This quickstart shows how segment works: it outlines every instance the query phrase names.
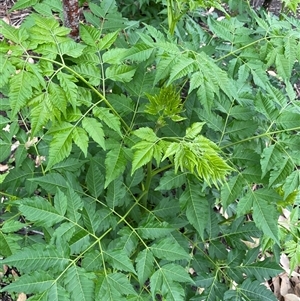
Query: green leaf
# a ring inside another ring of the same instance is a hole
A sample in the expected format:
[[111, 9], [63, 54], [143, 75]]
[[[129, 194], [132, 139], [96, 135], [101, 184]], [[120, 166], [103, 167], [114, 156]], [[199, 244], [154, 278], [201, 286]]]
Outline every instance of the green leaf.
[[109, 280], [108, 280], [110, 285], [121, 294], [123, 295], [127, 295], [132, 294], [130, 295], [135, 295], [137, 294], [130, 283], [126, 275], [119, 273], [112, 273], [114, 274], [110, 274], [107, 276]]
[[128, 257], [124, 250], [120, 249], [116, 250], [110, 250], [104, 251], [104, 255], [106, 259], [112, 266], [114, 268], [122, 271], [129, 272], [136, 274], [134, 267], [131, 261]]
[[104, 133], [102, 128], [102, 124], [95, 119], [93, 118], [85, 117], [82, 121], [82, 126], [87, 132], [92, 139], [101, 146], [104, 150], [106, 149], [105, 144]]
[[145, 61], [150, 57], [154, 50], [154, 46], [141, 43], [139, 43], [130, 48], [125, 52], [124, 59], [131, 60], [139, 62]]
[[152, 142], [144, 141], [140, 141], [135, 145], [131, 148], [135, 149], [133, 156], [132, 166], [132, 170], [131, 175], [139, 168], [151, 161], [153, 157], [154, 151], [156, 144]]
[[13, 6], [10, 10], [11, 11], [23, 9], [29, 7], [31, 7], [38, 3], [38, 0], [18, 0]]
[[172, 170], [164, 173], [164, 174], [160, 179], [159, 186], [154, 189], [157, 190], [161, 191], [165, 190], [170, 191], [171, 189], [178, 188], [185, 184], [186, 182], [186, 178], [187, 174], [185, 173], [183, 173], [175, 174], [173, 170]]
[[22, 237], [15, 235], [11, 234], [4, 234], [4, 232], [2, 231], [0, 231], [0, 254], [3, 256], [7, 257], [13, 254], [16, 254], [21, 248], [20, 244], [19, 243], [22, 239]]
[[50, 269], [54, 267], [58, 271], [62, 271], [66, 266], [66, 265], [70, 263], [70, 259], [65, 257], [59, 251], [52, 247], [44, 248], [46, 247], [41, 245], [35, 244], [34, 249], [26, 247], [16, 253], [1, 261], [2, 264], [6, 264], [10, 266], [14, 266], [22, 271], [26, 271], [28, 274], [30, 271], [41, 270], [41, 269], [46, 270]]
[[92, 196], [93, 196], [96, 198], [98, 198], [100, 196], [104, 189], [104, 176], [97, 165], [92, 163], [89, 167], [89, 168], [86, 175], [86, 179], [87, 187]]
[[278, 119], [277, 120], [278, 123], [283, 129], [288, 130], [299, 129], [300, 127], [300, 113], [293, 112], [287, 111], [289, 110], [284, 110], [280, 115]]
[[125, 83], [131, 81], [134, 75], [136, 70], [135, 67], [127, 65], [123, 65], [115, 66], [117, 65], [112, 65], [107, 68], [105, 74], [107, 79], [114, 81], [124, 82]]
[[111, 112], [108, 108], [100, 107], [95, 107], [93, 110], [94, 115], [106, 124], [107, 126], [115, 131], [121, 135], [121, 131], [120, 128], [121, 126], [120, 119], [112, 113]]
[[61, 131], [57, 131], [57, 132], [53, 134], [53, 138], [50, 144], [48, 162], [46, 171], [49, 171], [52, 166], [59, 162], [68, 157], [71, 152], [72, 146], [72, 138], [73, 126], [70, 124], [67, 129]]
[[126, 189], [122, 180], [122, 177], [119, 177], [109, 184], [107, 188], [106, 202], [109, 207], [110, 208], [114, 209], [117, 205], [118, 206], [120, 207], [124, 205], [125, 197], [126, 193]]
[[19, 73], [11, 77], [10, 82], [10, 86], [9, 95], [10, 103], [12, 110], [12, 115], [15, 116], [20, 110], [22, 108], [26, 105], [27, 101], [32, 97], [33, 93], [32, 89], [33, 89], [34, 84], [33, 84], [35, 80], [31, 73], [21, 70]]
[[172, 236], [170, 236], [163, 239], [160, 239], [160, 241], [150, 246], [150, 250], [151, 250], [155, 257], [172, 261], [186, 259], [186, 260], [190, 260], [190, 256], [179, 244]]
[[114, 43], [117, 38], [119, 34], [119, 30], [116, 31], [111, 33], [106, 34], [104, 37], [99, 40], [98, 45], [97, 45], [99, 50], [102, 50], [110, 48], [113, 43]]
[[15, 232], [23, 228], [24, 228], [24, 223], [22, 223], [16, 220], [8, 220], [3, 223], [1, 227], [1, 231], [4, 233], [8, 233]]
[[114, 148], [107, 153], [105, 160], [106, 174], [104, 188], [107, 188], [108, 185], [117, 178], [123, 173], [127, 164], [127, 160], [126, 160], [123, 148], [124, 147], [120, 144]]
[[197, 138], [195, 137], [198, 135], [199, 135], [205, 123], [203, 122], [197, 122], [195, 123], [194, 123], [189, 127], [186, 129], [186, 133], [185, 137], [191, 139]]
[[142, 221], [136, 229], [139, 235], [144, 239], [152, 239], [164, 237], [166, 236], [175, 230], [174, 227], [173, 227], [166, 222], [161, 222], [157, 220], [153, 219], [151, 219], [146, 221]]
[[221, 200], [224, 207], [225, 208], [226, 208], [231, 204], [239, 197], [241, 196], [243, 192], [242, 189], [244, 184], [244, 180], [240, 173], [239, 175], [233, 176], [231, 177], [229, 181], [225, 182], [222, 186], [221, 191]]
[[81, 149], [85, 156], [85, 157], [87, 156], [88, 142], [88, 136], [85, 130], [81, 128], [77, 127], [74, 127], [73, 130], [72, 134], [72, 138], [76, 145]]
[[175, 81], [176, 80], [185, 76], [193, 71], [195, 67], [195, 60], [188, 57], [182, 56], [181, 56], [174, 67], [172, 67], [169, 79], [167, 85], [169, 85]]
[[64, 219], [64, 215], [63, 217], [53, 206], [52, 207], [48, 201], [40, 197], [37, 196], [31, 199], [23, 199], [19, 207], [20, 210], [25, 217], [29, 220], [33, 221], [38, 225], [48, 227], [50, 227], [57, 223], [58, 223]]
[[168, 277], [174, 281], [182, 282], [185, 283], [189, 283], [194, 284], [194, 282], [188, 273], [186, 269], [181, 266], [177, 264], [171, 263], [170, 263], [161, 267], [161, 269]]
[[266, 279], [270, 279], [270, 278], [278, 276], [284, 270], [275, 262], [271, 262], [273, 261], [269, 258], [264, 259], [266, 260], [256, 262], [252, 264], [248, 265], [244, 265], [240, 267], [238, 267], [239, 270], [239, 268], [249, 277], [254, 276], [258, 281], [262, 282]]
[[163, 298], [164, 296], [166, 300], [179, 301], [183, 301], [184, 299], [184, 291], [182, 287], [178, 282], [174, 282], [171, 277], [168, 277], [168, 273], [167, 275], [164, 270], [160, 269], [159, 269], [151, 276], [150, 281], [150, 289], [154, 300], [157, 293], [163, 293]]
[[263, 152], [262, 151], [260, 163], [262, 172], [262, 179], [266, 174], [266, 173], [272, 169], [275, 165], [277, 162], [281, 162], [282, 158], [282, 155], [279, 149], [276, 145], [272, 145], [264, 149]]
[[95, 47], [96, 46], [96, 42], [100, 39], [101, 32], [102, 31], [98, 29], [88, 25], [81, 23], [80, 23], [79, 27], [80, 33], [80, 37], [83, 41], [85, 43], [88, 45]]
[[[67, 54], [68, 56], [76, 58], [80, 56], [83, 52], [86, 46], [76, 42], [70, 39], [71, 40], [66, 40], [58, 44], [58, 47], [60, 55], [64, 55]], [[67, 77], [70, 79], [73, 77]], [[65, 73], [60, 73], [63, 74]], [[70, 85], [70, 82], [69, 83]]]
[[294, 168], [294, 165], [292, 161], [289, 157], [286, 157], [281, 160], [280, 165], [278, 162], [274, 167], [270, 174], [269, 185], [270, 186], [285, 182], [287, 177], [290, 175]]
[[154, 258], [152, 252], [147, 248], [140, 252], [139, 253], [136, 259], [136, 268], [139, 281], [140, 285], [144, 285], [144, 284], [149, 277], [150, 277], [154, 270], [153, 264], [154, 262]]
[[298, 191], [300, 188], [300, 170], [295, 170], [286, 178], [283, 186], [284, 196], [285, 200], [286, 199], [288, 195], [295, 191]]
[[180, 197], [180, 202], [181, 208], [185, 209], [186, 214], [187, 218], [190, 223], [197, 231], [201, 238], [203, 238], [205, 228], [208, 222], [209, 206], [207, 199], [201, 192], [198, 186], [194, 184], [187, 180], [186, 186], [187, 185], [186, 189]]
[[[262, 285], [261, 285], [259, 281], [255, 281], [251, 282], [251, 279], [247, 278], [242, 284], [239, 288], [238, 291], [238, 296], [235, 296], [236, 292], [229, 291], [225, 293], [225, 300], [239, 300], [242, 296], [244, 297], [245, 296], [250, 300], [273, 301], [276, 301], [277, 299], [272, 291], [267, 288], [266, 286]], [[230, 298], [234, 296], [234, 299]]]
[[53, 277], [48, 274], [44, 272], [35, 271], [31, 274], [27, 274], [23, 275], [20, 277], [14, 282], [13, 282], [7, 286], [5, 286], [4, 290], [8, 292], [15, 292], [19, 293], [24, 292], [31, 294], [36, 293], [47, 290], [53, 285], [55, 280], [54, 281]]
[[278, 232], [278, 226], [277, 222], [278, 218], [278, 214], [275, 207], [271, 205], [266, 201], [257, 197], [253, 198], [253, 218], [255, 223], [258, 228], [262, 230], [264, 234], [271, 238], [279, 245]]
[[60, 70], [57, 74], [57, 77], [60, 83], [60, 85], [64, 91], [68, 100], [71, 104], [74, 110], [75, 110], [77, 101], [78, 87], [75, 83], [76, 81], [75, 77], [73, 75], [67, 74], [61, 71]]
[[67, 291], [71, 293], [72, 299], [77, 299], [85, 301], [89, 301], [94, 299], [95, 289], [94, 280], [95, 276], [89, 273], [88, 273], [83, 269], [74, 265], [73, 265], [69, 268], [68, 268], [65, 274], [64, 280], [66, 287]]
[[152, 129], [147, 127], [143, 127], [136, 130], [134, 131], [134, 135], [135, 135], [143, 140], [151, 142], [152, 142], [156, 143], [154, 142], [158, 141], [158, 138]]

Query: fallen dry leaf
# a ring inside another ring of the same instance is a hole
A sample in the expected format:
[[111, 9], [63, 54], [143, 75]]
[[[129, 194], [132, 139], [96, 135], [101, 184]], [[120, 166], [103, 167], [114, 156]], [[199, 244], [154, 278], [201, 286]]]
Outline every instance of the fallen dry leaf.
[[293, 294], [288, 294], [284, 296], [284, 301], [300, 301], [300, 298]]
[[27, 298], [26, 294], [22, 293], [21, 292], [18, 296], [18, 297], [17, 301], [23, 301], [27, 300]]

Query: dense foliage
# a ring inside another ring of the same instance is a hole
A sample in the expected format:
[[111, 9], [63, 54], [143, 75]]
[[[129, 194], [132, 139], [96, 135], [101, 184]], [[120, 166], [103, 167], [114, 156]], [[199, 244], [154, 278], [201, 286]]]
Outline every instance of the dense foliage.
[[[27, 300], [113, 300], [208, 300], [276, 300], [275, 295], [261, 283], [280, 273], [279, 257], [282, 251], [290, 256], [292, 269], [300, 262], [299, 231], [300, 139], [300, 115], [299, 96], [294, 86], [300, 79], [300, 21], [284, 15], [279, 18], [265, 13], [253, 11], [246, 2], [231, 1], [225, 18], [200, 8], [209, 6], [213, 1], [166, 2], [140, 1], [136, 3], [128, 1], [121, 5], [111, 0], [89, 3], [89, 10], [84, 11], [85, 22], [80, 24], [80, 41], [76, 42], [68, 36], [69, 30], [61, 25], [62, 12], [60, 1], [46, 0], [42, 2], [17, 2], [18, 9], [32, 4], [34, 11], [17, 29], [1, 21], [0, 29], [4, 39], [0, 43], [0, 91], [4, 96], [0, 101], [0, 110], [7, 114], [1, 117], [0, 161], [8, 163], [9, 171], [1, 175], [1, 217], [0, 246], [1, 264], [14, 266], [22, 276], [1, 290], [12, 293], [23, 292], [32, 296]], [[283, 225], [277, 221], [283, 210], [290, 210], [290, 217]]]

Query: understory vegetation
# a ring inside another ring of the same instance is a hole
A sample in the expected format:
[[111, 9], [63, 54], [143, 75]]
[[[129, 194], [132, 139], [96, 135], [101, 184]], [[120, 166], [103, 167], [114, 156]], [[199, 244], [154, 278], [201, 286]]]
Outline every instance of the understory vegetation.
[[[79, 40], [69, 37], [70, 29], [62, 26], [63, 12], [60, 0], [21, 1], [15, 3], [15, 9], [32, 7], [32, 12], [18, 28], [1, 21], [0, 32], [3, 38], [0, 42], [0, 112], [0, 162], [8, 167], [0, 176], [0, 214], [0, 265], [12, 267], [19, 273], [16, 281], [10, 281], [0, 292], [12, 294], [25, 293], [30, 301], [100, 300], [105, 301], [164, 300], [168, 301], [193, 300], [217, 301], [244, 300], [277, 300], [273, 292], [262, 284], [281, 273], [280, 256], [285, 253], [290, 259], [290, 271], [294, 270], [300, 262], [299, 190], [300, 184], [300, 106], [299, 98], [300, 21], [283, 13], [277, 17], [262, 10], [254, 11], [247, 1], [227, 1], [226, 6], [217, 1], [197, 1], [107, 0], [86, 2], [79, 28]], [[294, 12], [299, 1], [284, 1], [286, 12]]]

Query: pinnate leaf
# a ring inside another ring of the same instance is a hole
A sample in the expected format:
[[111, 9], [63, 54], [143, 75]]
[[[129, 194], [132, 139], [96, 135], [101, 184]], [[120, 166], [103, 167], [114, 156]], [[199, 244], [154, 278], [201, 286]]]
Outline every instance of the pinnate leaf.
[[31, 199], [24, 199], [19, 207], [20, 210], [25, 217], [29, 220], [33, 221], [38, 225], [49, 227], [63, 220], [64, 218], [48, 201], [38, 196]]
[[172, 261], [185, 259], [189, 260], [190, 259], [190, 255], [185, 251], [173, 237], [170, 236], [163, 239], [162, 239], [157, 243], [153, 244], [150, 248], [155, 257]]
[[124, 249], [117, 249], [115, 250], [109, 250], [104, 252], [106, 260], [115, 268], [119, 270], [124, 271], [130, 272], [136, 274], [134, 267], [131, 261], [128, 257]]
[[120, 144], [108, 152], [105, 159], [106, 174], [104, 187], [106, 188], [110, 183], [118, 177], [120, 176], [120, 175], [125, 169], [127, 162], [122, 145]]
[[154, 258], [152, 252], [147, 248], [140, 252], [139, 253], [136, 259], [136, 268], [138, 275], [139, 282], [142, 286], [144, 284], [146, 280], [150, 277], [153, 272], [154, 269], [153, 268]]
[[104, 133], [102, 128], [102, 124], [99, 122], [94, 118], [85, 117], [82, 121], [82, 125], [92, 139], [101, 146], [104, 150], [106, 149], [105, 144]]
[[85, 301], [89, 301], [94, 299], [95, 289], [94, 280], [95, 276], [90, 273], [88, 273], [83, 269], [79, 267], [73, 265], [69, 268], [68, 268], [64, 279], [67, 291], [69, 291], [71, 295], [74, 300], [76, 299]]
[[53, 134], [53, 138], [50, 144], [49, 157], [48, 163], [47, 166], [47, 170], [50, 170], [51, 167], [57, 163], [58, 163], [69, 156], [71, 152], [72, 146], [72, 138], [73, 126], [69, 125], [68, 129], [60, 131], [57, 131], [57, 132]]

